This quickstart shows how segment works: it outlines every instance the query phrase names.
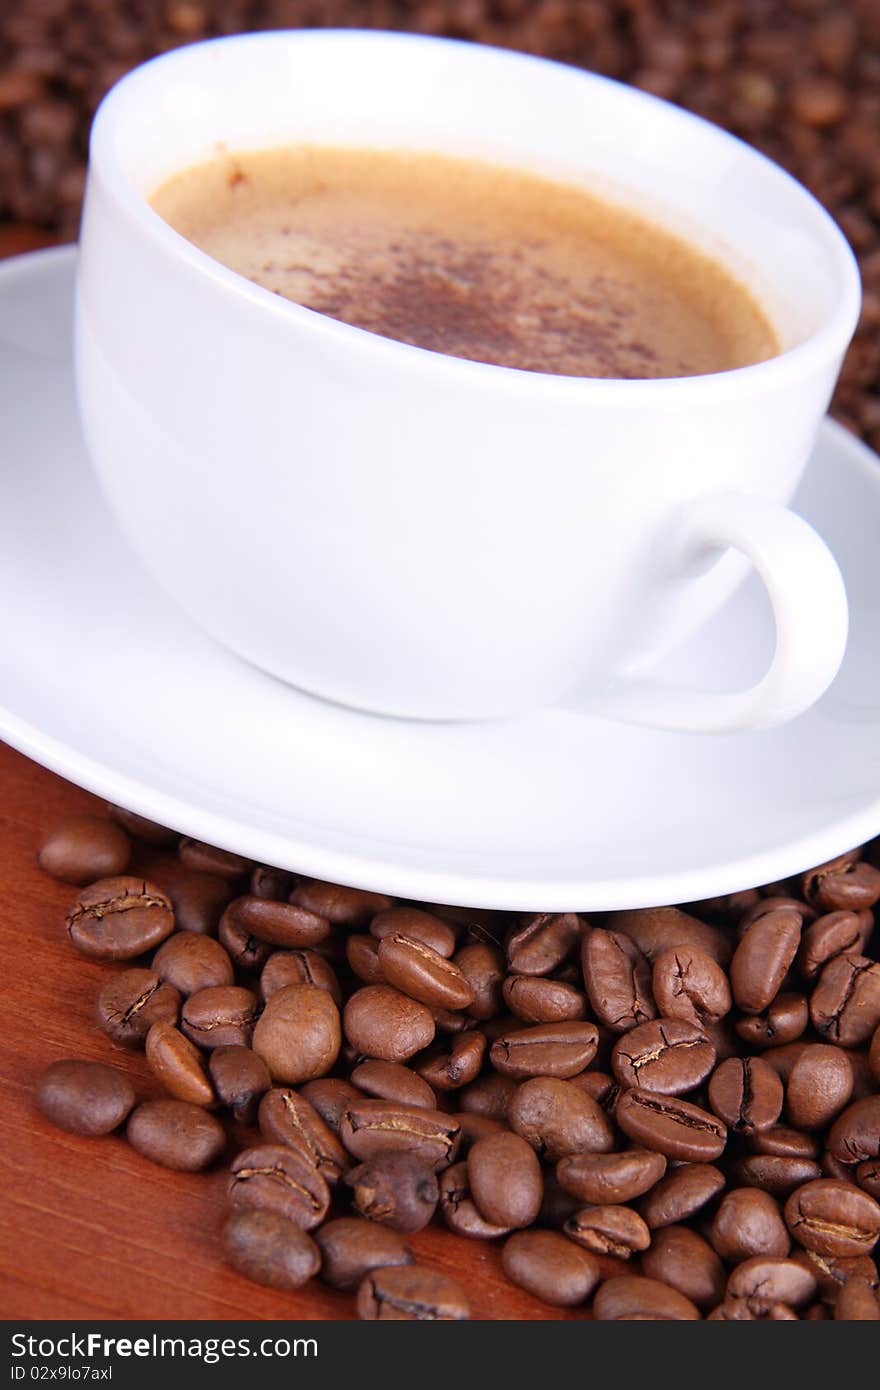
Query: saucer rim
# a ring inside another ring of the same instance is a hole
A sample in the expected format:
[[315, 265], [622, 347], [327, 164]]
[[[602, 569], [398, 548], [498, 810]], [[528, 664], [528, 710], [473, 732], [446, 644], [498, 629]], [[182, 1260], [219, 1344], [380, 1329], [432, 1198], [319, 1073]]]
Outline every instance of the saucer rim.
[[[164, 791], [78, 751], [72, 744], [42, 732], [37, 726], [0, 704], [0, 737], [19, 752], [96, 795], [192, 837], [304, 875], [416, 900], [509, 911], [610, 911], [694, 901], [786, 878], [871, 839], [880, 832], [880, 792], [867, 806], [787, 844], [717, 864], [659, 874], [584, 880], [567, 877], [549, 884], [538, 880], [441, 871], [354, 852], [331, 849], [267, 829], [257, 829]], [[844, 426], [826, 417], [819, 434], [880, 493], [880, 458]], [[40, 249], [0, 264], [0, 296], [10, 281], [29, 272], [74, 265], [75, 246]]]

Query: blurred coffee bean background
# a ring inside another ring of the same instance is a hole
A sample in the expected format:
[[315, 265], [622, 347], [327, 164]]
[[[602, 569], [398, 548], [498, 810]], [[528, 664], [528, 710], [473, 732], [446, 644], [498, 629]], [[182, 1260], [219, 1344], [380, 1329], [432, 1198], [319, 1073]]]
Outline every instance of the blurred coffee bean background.
[[157, 53], [206, 37], [266, 28], [356, 26], [425, 32], [520, 49], [578, 65], [639, 86], [724, 125], [770, 155], [802, 180], [835, 216], [860, 258], [865, 290], [863, 317], [835, 399], [835, 413], [880, 451], [880, 0], [566, 0], [0, 0], [0, 244], [5, 250], [77, 237], [90, 121], [103, 92], [130, 68]]

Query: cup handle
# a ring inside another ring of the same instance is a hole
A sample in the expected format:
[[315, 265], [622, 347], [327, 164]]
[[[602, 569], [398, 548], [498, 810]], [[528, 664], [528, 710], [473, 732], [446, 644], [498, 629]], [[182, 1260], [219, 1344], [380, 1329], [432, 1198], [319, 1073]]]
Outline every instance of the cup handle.
[[738, 549], [752, 561], [768, 592], [774, 614], [776, 641], [774, 656], [764, 676], [748, 690], [732, 693], [703, 692], [655, 679], [642, 673], [619, 676], [590, 706], [591, 711], [627, 722], [674, 730], [713, 733], [764, 729], [789, 721], [813, 705], [831, 684], [841, 664], [847, 640], [848, 618], [846, 592], [838, 564], [826, 544], [806, 521], [780, 504], [744, 495], [717, 495], [695, 500], [689, 507], [674, 548], [673, 558], [680, 569], [700, 564], [725, 547]]

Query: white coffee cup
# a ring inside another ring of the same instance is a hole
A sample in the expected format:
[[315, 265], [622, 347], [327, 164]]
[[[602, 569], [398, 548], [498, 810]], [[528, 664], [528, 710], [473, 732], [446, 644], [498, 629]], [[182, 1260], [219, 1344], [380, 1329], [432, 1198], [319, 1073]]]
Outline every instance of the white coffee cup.
[[[89, 448], [107, 498], [140, 558], [194, 619], [230, 649], [300, 688], [345, 704], [397, 716], [451, 719], [503, 716], [559, 702], [650, 725], [707, 731], [760, 728], [791, 719], [820, 697], [838, 670], [846, 639], [846, 600], [838, 566], [816, 532], [786, 508], [805, 467], [859, 313], [857, 265], [842, 235], [816, 201], [783, 171], [721, 130], [650, 96], [579, 70], [495, 49], [416, 36], [350, 31], [291, 31], [237, 37], [180, 48], [132, 72], [109, 93], [94, 122], [79, 271], [76, 352], [79, 397]], [[448, 357], [377, 336], [281, 299], [212, 260], [171, 229], [148, 205], [149, 196], [168, 175], [217, 152], [299, 143], [439, 150], [529, 168], [584, 184], [641, 209], [723, 260], [753, 289], [775, 325], [784, 351], [768, 362], [714, 375], [668, 380], [596, 380], [530, 373]], [[665, 686], [651, 677], [651, 666], [714, 613], [746, 574], [749, 560], [761, 574], [775, 612], [777, 643], [771, 667], [757, 686], [731, 694]]]

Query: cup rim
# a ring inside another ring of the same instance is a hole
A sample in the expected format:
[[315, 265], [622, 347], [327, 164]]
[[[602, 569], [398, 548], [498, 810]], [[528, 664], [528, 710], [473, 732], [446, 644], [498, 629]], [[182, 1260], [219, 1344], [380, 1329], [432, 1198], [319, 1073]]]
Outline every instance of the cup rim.
[[[133, 224], [164, 252], [264, 314], [307, 326], [334, 341], [368, 345], [372, 353], [387, 355], [390, 369], [421, 363], [435, 374], [450, 377], [458, 384], [510, 388], [516, 393], [539, 390], [566, 397], [617, 398], [625, 395], [692, 392], [722, 396], [771, 387], [823, 367], [845, 351], [856, 329], [861, 309], [861, 281], [856, 257], [840, 228], [818, 199], [785, 169], [750, 144], [708, 120], [629, 84], [562, 62], [467, 40], [397, 31], [351, 28], [270, 30], [222, 36], [175, 48], [138, 65], [114, 84], [101, 101], [91, 127], [88, 180], [100, 179], [105, 191]], [[513, 66], [548, 68], [615, 91], [626, 100], [643, 105], [647, 112], [697, 123], [723, 144], [731, 145], [795, 190], [823, 237], [822, 251], [833, 260], [842, 290], [825, 320], [800, 342], [763, 361], [717, 372], [677, 377], [640, 378], [584, 377], [528, 370], [449, 355], [436, 350], [402, 342], [340, 320], [270, 292], [199, 249], [169, 225], [134, 186], [124, 168], [113, 137], [118, 107], [135, 99], [145, 73], [159, 67], [182, 68], [208, 48], [306, 45], [330, 47], [340, 42], [419, 48], [439, 46], [467, 52], [469, 60], [481, 52]]]

